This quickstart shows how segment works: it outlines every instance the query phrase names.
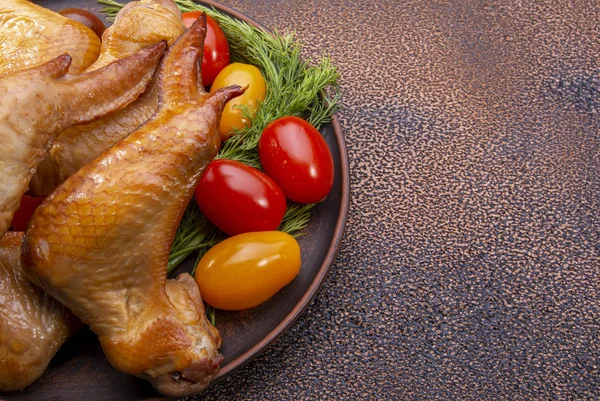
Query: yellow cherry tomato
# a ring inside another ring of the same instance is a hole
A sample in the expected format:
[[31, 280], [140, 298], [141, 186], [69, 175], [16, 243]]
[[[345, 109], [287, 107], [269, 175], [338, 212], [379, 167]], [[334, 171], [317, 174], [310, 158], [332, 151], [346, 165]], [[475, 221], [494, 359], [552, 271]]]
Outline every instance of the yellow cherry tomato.
[[196, 266], [195, 277], [203, 299], [209, 304], [216, 308], [226, 310], [241, 310], [251, 308], [265, 302], [286, 285], [293, 280], [298, 273], [301, 265], [300, 248], [296, 240], [288, 234], [278, 231], [264, 231], [240, 234], [230, 237], [216, 245], [208, 251]]
[[244, 118], [242, 111], [233, 107], [237, 105], [246, 105], [251, 113], [254, 113], [258, 107], [260, 101], [263, 101], [266, 95], [266, 86], [264, 78], [258, 68], [252, 65], [235, 62], [228, 65], [217, 75], [210, 89], [211, 93], [221, 88], [232, 85], [238, 85], [242, 87], [248, 86], [244, 94], [229, 101], [224, 108], [220, 123], [220, 133], [222, 140], [228, 139], [233, 133], [234, 128], [240, 129], [250, 124], [248, 119]]

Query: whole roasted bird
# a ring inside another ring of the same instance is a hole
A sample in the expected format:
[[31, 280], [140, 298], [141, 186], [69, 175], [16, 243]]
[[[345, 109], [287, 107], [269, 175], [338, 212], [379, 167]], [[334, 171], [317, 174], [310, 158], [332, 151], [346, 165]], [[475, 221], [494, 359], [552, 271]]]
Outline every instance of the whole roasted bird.
[[99, 56], [101, 44], [100, 40], [94, 32], [83, 24], [73, 21], [45, 8], [26, 0], [1, 0], [0, 5], [0, 75], [23, 70], [45, 63], [65, 53], [69, 54], [72, 59], [69, 71], [74, 74], [80, 73], [91, 65]]
[[79, 75], [71, 75], [67, 73], [71, 59], [69, 55], [63, 55], [41, 66], [11, 74], [0, 75], [0, 147], [0, 237], [4, 234], [9, 226], [14, 212], [18, 209], [21, 197], [27, 191], [30, 180], [56, 135], [71, 126], [95, 119], [107, 113], [123, 107], [138, 97], [145, 89], [153, 76], [166, 45], [161, 42], [125, 59], [116, 61], [99, 70]]
[[21, 264], [21, 244], [24, 233], [8, 232], [0, 240], [0, 391], [10, 391], [19, 390], [30, 384], [43, 373], [52, 357], [64, 342], [81, 324], [74, 315], [40, 288], [30, 283], [24, 276]]
[[202, 300], [195, 281], [186, 273], [173, 280], [166, 280], [166, 264], [177, 226], [206, 165], [214, 158], [220, 145], [218, 129], [221, 111], [227, 101], [244, 92], [239, 86], [228, 87], [208, 95], [201, 84], [199, 67], [206, 31], [204, 18], [200, 18], [170, 49], [161, 64], [159, 79], [159, 109], [147, 123], [75, 173], [53, 192], [35, 213], [24, 241], [23, 258], [29, 277], [75, 313], [97, 334], [108, 359], [117, 369], [150, 380], [158, 391], [171, 396], [180, 396], [203, 390], [217, 371], [222, 358], [218, 351], [221, 341], [218, 331], [207, 321]]
[[[137, 128], [156, 112], [158, 105], [158, 90], [153, 80], [148, 90], [134, 102], [121, 110], [109, 114], [93, 122], [72, 127], [61, 133], [56, 139], [53, 146], [40, 164], [30, 184], [30, 193], [47, 196], [62, 182], [85, 164]], [[171, 0], [142, 0], [128, 3], [117, 15], [113, 25], [104, 32], [101, 52], [98, 59], [87, 71], [96, 70], [117, 59], [123, 58], [135, 53], [145, 47], [165, 39], [170, 46], [183, 32], [184, 27], [179, 9]]]

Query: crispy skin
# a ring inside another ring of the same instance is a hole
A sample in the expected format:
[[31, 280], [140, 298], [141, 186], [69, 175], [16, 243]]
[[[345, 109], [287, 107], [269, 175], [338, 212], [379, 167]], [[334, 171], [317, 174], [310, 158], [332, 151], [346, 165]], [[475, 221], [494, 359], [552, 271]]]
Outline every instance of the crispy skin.
[[[97, 157], [101, 153], [137, 128], [156, 112], [158, 105], [158, 90], [154, 81], [147, 91], [131, 104], [121, 110], [107, 115], [93, 122], [72, 127], [66, 130], [57, 137], [53, 146], [40, 164], [30, 184], [30, 193], [47, 196], [61, 183], [85, 164]], [[151, 44], [164, 40], [170, 45], [183, 33], [184, 27], [178, 7], [170, 0], [143, 0], [129, 3], [118, 13], [113, 25], [104, 32], [100, 57], [87, 71], [97, 69], [117, 59], [126, 57]]]
[[185, 29], [179, 9], [172, 0], [141, 0], [131, 2], [121, 9], [117, 15], [113, 24], [103, 34], [100, 55], [97, 61], [87, 69], [88, 72], [105, 66], [118, 59], [124, 58], [136, 53], [146, 47], [161, 41], [166, 41], [170, 47]]
[[66, 128], [76, 124], [88, 121], [125, 106], [140, 95], [151, 80], [166, 45], [161, 42], [142, 51], [131, 57], [114, 62], [103, 68], [89, 73], [74, 76], [67, 74], [70, 58], [67, 54], [41, 66], [16, 73], [0, 76], [0, 170], [0, 235], [4, 234], [8, 228], [13, 215], [19, 205], [20, 198], [27, 190], [29, 182], [45, 153], [55, 137]]
[[209, 95], [199, 83], [198, 60], [202, 58], [205, 18], [198, 21], [178, 39], [162, 62], [159, 79], [159, 109], [147, 123], [78, 171], [56, 189], [34, 215], [23, 248], [25, 264], [32, 279], [73, 311], [97, 334], [108, 359], [118, 369], [150, 380], [159, 392], [173, 396], [180, 396], [200, 391], [207, 386], [222, 360], [218, 350], [221, 340], [217, 330], [207, 320], [199, 291], [193, 279], [185, 273], [174, 280], [166, 280], [166, 264], [177, 226], [206, 165], [215, 157], [220, 144], [218, 125], [224, 103], [244, 92], [240, 87], [229, 87]]
[[70, 54], [72, 61], [69, 71], [74, 74], [78, 74], [91, 65], [98, 57], [100, 53], [100, 40], [94, 32], [83, 24], [73, 21], [54, 12], [25, 0], [1, 0], [0, 5], [0, 67], [0, 75], [27, 69], [48, 62], [65, 53]]
[[63, 306], [38, 287], [26, 280], [23, 274], [20, 257], [23, 233], [8, 232], [0, 241], [0, 391], [10, 391], [19, 390], [30, 384], [42, 374], [52, 357], [69, 336], [80, 326], [80, 321]]

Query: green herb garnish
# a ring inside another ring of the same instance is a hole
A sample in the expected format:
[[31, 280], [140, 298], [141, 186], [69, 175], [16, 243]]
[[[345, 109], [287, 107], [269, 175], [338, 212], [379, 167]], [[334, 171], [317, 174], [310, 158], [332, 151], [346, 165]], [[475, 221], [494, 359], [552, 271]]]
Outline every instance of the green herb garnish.
[[[340, 93], [338, 84], [339, 74], [328, 58], [322, 58], [318, 63], [307, 63], [300, 57], [301, 49], [292, 34], [268, 33], [209, 7], [198, 4], [191, 0], [174, 0], [182, 12], [195, 11], [204, 11], [218, 22], [226, 37], [230, 48], [232, 62], [240, 62], [254, 65], [260, 69], [265, 79], [267, 87], [267, 96], [254, 115], [249, 115], [246, 109], [241, 108], [251, 122], [250, 126], [240, 130], [222, 145], [216, 158], [236, 160], [261, 169], [257, 148], [262, 131], [271, 121], [284, 116], [292, 115], [302, 117], [318, 128], [329, 122], [332, 115], [337, 109], [340, 98]], [[192, 200], [185, 213], [176, 234], [169, 258], [168, 269], [169, 273], [188, 256], [197, 251], [199, 259], [211, 247], [226, 237], [209, 223]], [[303, 205], [290, 202], [279, 230], [298, 237], [308, 223], [313, 205]], [[111, 22], [124, 5], [112, 0], [97, 0], [106, 7], [101, 10]]]
[[210, 305], [206, 305], [205, 313], [206, 313], [207, 318], [212, 325], [215, 326], [216, 326], [216, 309]]

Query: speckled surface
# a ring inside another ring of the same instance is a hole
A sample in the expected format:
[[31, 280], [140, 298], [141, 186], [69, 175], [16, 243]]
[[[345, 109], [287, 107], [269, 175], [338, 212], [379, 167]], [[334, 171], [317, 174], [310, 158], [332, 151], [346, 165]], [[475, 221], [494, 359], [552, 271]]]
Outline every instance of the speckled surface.
[[296, 324], [263, 354], [233, 375], [209, 389], [197, 400], [586, 400], [600, 397], [600, 310], [598, 298], [600, 279], [600, 10], [596, 1], [515, 2], [394, 1], [271, 1], [241, 0], [222, 2], [273, 28], [294, 30], [305, 45], [306, 56], [328, 54], [342, 73], [343, 105], [339, 115], [347, 140], [353, 190], [346, 234], [336, 262], [317, 297]]

